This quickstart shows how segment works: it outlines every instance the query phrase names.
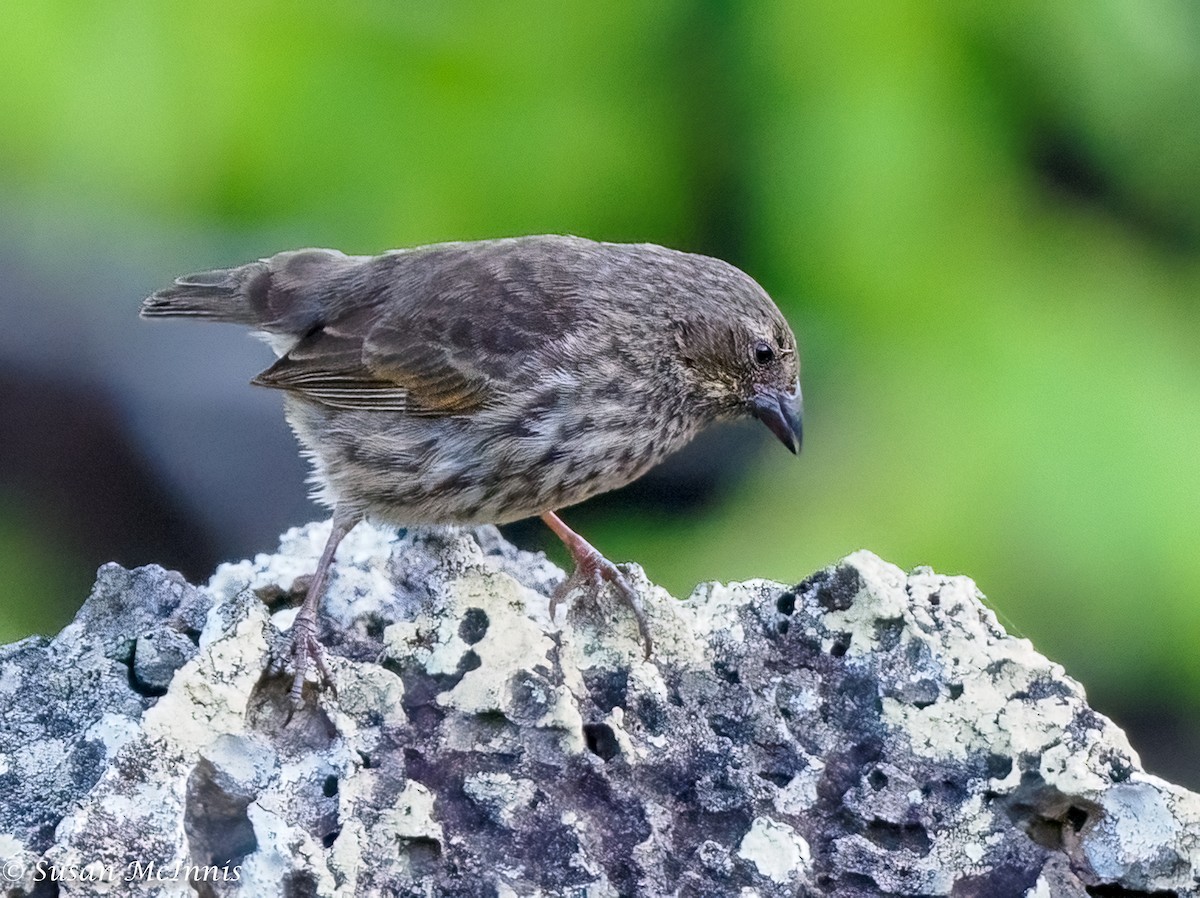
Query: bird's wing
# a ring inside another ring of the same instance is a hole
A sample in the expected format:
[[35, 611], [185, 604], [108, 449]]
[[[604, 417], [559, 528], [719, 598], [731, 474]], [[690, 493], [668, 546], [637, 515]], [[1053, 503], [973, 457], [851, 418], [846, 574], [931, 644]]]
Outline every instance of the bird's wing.
[[254, 384], [292, 391], [334, 408], [405, 412], [412, 415], [436, 417], [466, 414], [486, 405], [490, 391], [487, 377], [425, 336], [419, 327], [406, 325], [403, 320], [376, 321], [373, 309], [365, 309], [306, 335], [274, 365], [253, 380]]
[[538, 370], [559, 365], [558, 347], [580, 341], [585, 328], [596, 332], [595, 307], [588, 314], [578, 299], [580, 274], [544, 250], [545, 237], [480, 244], [445, 245], [414, 253], [386, 254], [356, 263], [338, 283], [324, 285], [322, 311], [331, 315], [254, 382], [293, 391], [334, 407], [405, 411], [416, 415], [439, 416], [467, 414], [490, 403], [494, 397], [524, 389]]

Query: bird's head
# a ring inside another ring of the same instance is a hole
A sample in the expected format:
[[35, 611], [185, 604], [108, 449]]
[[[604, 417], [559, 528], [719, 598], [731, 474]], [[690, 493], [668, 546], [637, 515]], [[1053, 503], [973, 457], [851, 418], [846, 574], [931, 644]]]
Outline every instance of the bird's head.
[[774, 303], [755, 281], [733, 268], [741, 276], [723, 287], [718, 296], [704, 296], [676, 326], [676, 341], [696, 397], [712, 410], [714, 417], [731, 418], [749, 415], [758, 419], [793, 453], [798, 453], [802, 443], [802, 401], [795, 335]]

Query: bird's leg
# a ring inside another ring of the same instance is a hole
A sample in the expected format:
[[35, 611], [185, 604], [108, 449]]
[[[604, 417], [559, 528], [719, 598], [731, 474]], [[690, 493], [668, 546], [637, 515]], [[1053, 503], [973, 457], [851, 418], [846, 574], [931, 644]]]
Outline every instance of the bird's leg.
[[303, 707], [302, 694], [305, 678], [310, 662], [316, 665], [324, 684], [333, 688], [333, 680], [325, 661], [323, 649], [317, 637], [317, 615], [320, 599], [325, 589], [329, 572], [337, 549], [344, 536], [358, 523], [359, 517], [338, 507], [334, 512], [331, 532], [310, 583], [303, 603], [292, 624], [292, 656], [295, 672], [290, 694], [291, 704], [296, 708]]
[[640, 605], [638, 595], [624, 575], [594, 547], [571, 529], [553, 512], [546, 512], [540, 517], [562, 541], [570, 553], [576, 565], [574, 572], [551, 599], [550, 612], [552, 619], [558, 602], [580, 581], [598, 586], [602, 580], [611, 583], [632, 611], [636, 619], [647, 659], [652, 655], [653, 643], [646, 618]]

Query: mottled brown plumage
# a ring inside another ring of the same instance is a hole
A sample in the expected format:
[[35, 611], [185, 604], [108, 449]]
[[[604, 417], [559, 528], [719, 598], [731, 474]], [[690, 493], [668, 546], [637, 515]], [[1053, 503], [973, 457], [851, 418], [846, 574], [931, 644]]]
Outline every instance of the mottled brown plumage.
[[314, 611], [338, 540], [363, 517], [392, 524], [500, 523], [542, 514], [576, 556], [579, 577], [616, 582], [635, 610], [649, 652], [650, 638], [634, 594], [618, 571], [553, 515], [553, 511], [630, 482], [714, 421], [748, 415], [759, 417], [795, 453], [800, 443], [798, 367], [793, 333], [771, 299], [749, 276], [723, 261], [649, 245], [606, 244], [570, 237], [546, 236], [428, 246], [360, 258], [318, 249], [288, 252], [232, 269], [187, 276], [145, 300], [143, 316], [186, 316], [248, 324], [267, 340], [280, 358], [253, 382], [284, 391], [288, 419], [312, 463], [316, 498], [334, 509], [334, 531], [297, 624], [297, 699], [308, 657], [319, 660]]

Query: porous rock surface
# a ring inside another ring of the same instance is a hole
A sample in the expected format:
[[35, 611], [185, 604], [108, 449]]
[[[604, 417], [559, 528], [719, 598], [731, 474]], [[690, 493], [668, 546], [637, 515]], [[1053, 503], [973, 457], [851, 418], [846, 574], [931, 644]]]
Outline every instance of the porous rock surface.
[[312, 570], [329, 527], [317, 524], [287, 533], [278, 554], [222, 567], [204, 590], [158, 568], [105, 567], [78, 618], [53, 640], [32, 638], [0, 649], [0, 872], [14, 895], [483, 896], [977, 896], [1200, 895], [1200, 797], [1146, 774], [1119, 729], [1087, 706], [1081, 687], [1023, 640], [1006, 635], [969, 580], [920, 569], [908, 574], [863, 551], [793, 587], [764, 581], [702, 586], [687, 601], [675, 601], [633, 569], [658, 647], [645, 661], [630, 614], [611, 599], [578, 600], [551, 622], [546, 599], [564, 575], [541, 556], [516, 551], [491, 528], [426, 530], [399, 535], [361, 525], [344, 541], [324, 608], [324, 638], [337, 691], [309, 690], [305, 709], [289, 714], [286, 631], [295, 612], [294, 580]]

